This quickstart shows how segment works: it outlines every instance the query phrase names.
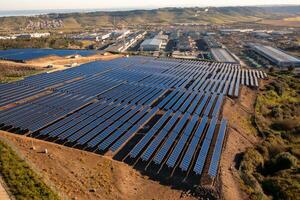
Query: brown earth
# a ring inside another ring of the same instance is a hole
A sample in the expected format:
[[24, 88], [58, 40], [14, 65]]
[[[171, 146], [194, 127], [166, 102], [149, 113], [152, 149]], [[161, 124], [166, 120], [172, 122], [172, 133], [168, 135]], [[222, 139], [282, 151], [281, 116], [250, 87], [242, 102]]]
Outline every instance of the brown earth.
[[267, 20], [262, 20], [258, 22], [261, 24], [263, 24], [275, 26], [280, 26], [295, 27], [300, 27], [300, 21], [296, 20], [292, 21], [294, 20], [283, 20], [285, 19], [280, 20], [276, 20], [266, 19]]
[[95, 54], [95, 55], [85, 57], [71, 58], [62, 57], [56, 56], [50, 56], [36, 59], [28, 61], [25, 63], [20, 63], [9, 61], [4, 60], [0, 60], [0, 65], [4, 66], [21, 67], [33, 67], [39, 69], [44, 69], [46, 66], [51, 65], [54, 67], [46, 70], [50, 72], [54, 71], [61, 70], [69, 68], [64, 65], [70, 65], [74, 63], [81, 64], [82, 64], [98, 60], [111, 60], [123, 56], [121, 55], [117, 55], [109, 54], [103, 55], [99, 54]]
[[[0, 132], [0, 138], [8, 143], [20, 156], [26, 160], [33, 169], [43, 177], [46, 183], [56, 189], [64, 199], [97, 199], [101, 200], [118, 199], [126, 200], [157, 199], [164, 199], [168, 200], [180, 199], [191, 200], [196, 198], [187, 196], [182, 192], [163, 185], [158, 182], [151, 180], [147, 177], [142, 175], [131, 167], [123, 163], [111, 159], [111, 158], [63, 146], [56, 144], [1, 131]], [[40, 153], [47, 148], [48, 154]]]
[[228, 133], [227, 131], [228, 136], [224, 150], [222, 156], [220, 167], [220, 176], [222, 188], [222, 193], [225, 199], [226, 200], [237, 200], [248, 199], [246, 194], [241, 190], [239, 173], [236, 167], [238, 156], [241, 153], [248, 147], [253, 145], [258, 142], [257, 134], [255, 128], [251, 124], [251, 115], [254, 111], [254, 104], [256, 97], [256, 92], [244, 86], [243, 85], [241, 92], [240, 99], [234, 100], [227, 98], [223, 110], [223, 114], [224, 118], [228, 119], [229, 124]]

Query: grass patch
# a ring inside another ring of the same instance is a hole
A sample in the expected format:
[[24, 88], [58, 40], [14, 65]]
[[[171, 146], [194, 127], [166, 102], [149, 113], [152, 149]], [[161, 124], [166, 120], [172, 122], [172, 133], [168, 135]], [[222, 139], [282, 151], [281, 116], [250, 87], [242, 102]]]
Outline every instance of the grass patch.
[[270, 195], [274, 200], [289, 200], [298, 199], [300, 194], [300, 142], [300, 82], [299, 77], [287, 72], [275, 72], [270, 74], [271, 82], [259, 91], [255, 106], [255, 111], [254, 122], [259, 131], [264, 137], [261, 143], [248, 149], [244, 153], [239, 169], [243, 183], [243, 187], [250, 197], [250, 199], [268, 199]]
[[51, 190], [32, 169], [31, 170], [26, 162], [16, 155], [16, 154], [8, 145], [1, 141], [0, 142], [0, 171], [3, 178], [9, 188], [11, 192], [17, 200], [30, 199], [39, 200], [37, 199], [50, 200], [54, 200], [59, 199], [58, 195]]
[[31, 76], [37, 74], [44, 72], [44, 70], [39, 70], [33, 67], [29, 67], [21, 66], [23, 67], [18, 66], [0, 65], [0, 83], [6, 83], [20, 80], [24, 78], [25, 77]]

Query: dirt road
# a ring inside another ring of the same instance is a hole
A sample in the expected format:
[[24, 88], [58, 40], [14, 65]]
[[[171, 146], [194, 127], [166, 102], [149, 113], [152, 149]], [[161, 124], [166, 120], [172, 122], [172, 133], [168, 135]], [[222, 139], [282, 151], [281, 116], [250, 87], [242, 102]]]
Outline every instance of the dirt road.
[[241, 94], [240, 100], [235, 101], [227, 99], [223, 110], [223, 114], [226, 119], [228, 119], [230, 127], [228, 131], [228, 136], [225, 148], [222, 157], [220, 169], [221, 173], [222, 190], [225, 200], [239, 200], [248, 199], [245, 193], [241, 190], [239, 173], [236, 167], [239, 158], [239, 154], [243, 152], [248, 147], [258, 142], [258, 137], [256, 136], [256, 132], [255, 128], [251, 124], [251, 115], [254, 111], [254, 104], [256, 96], [256, 92], [250, 89], [243, 86]]

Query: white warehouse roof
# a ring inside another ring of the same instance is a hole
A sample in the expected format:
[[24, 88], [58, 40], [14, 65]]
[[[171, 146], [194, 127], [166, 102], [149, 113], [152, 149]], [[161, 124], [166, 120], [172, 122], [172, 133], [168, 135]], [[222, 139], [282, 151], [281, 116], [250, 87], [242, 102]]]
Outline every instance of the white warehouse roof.
[[147, 39], [142, 42], [141, 46], [146, 46], [151, 45], [156, 46], [160, 46], [162, 42], [162, 40], [153, 38], [154, 39]]

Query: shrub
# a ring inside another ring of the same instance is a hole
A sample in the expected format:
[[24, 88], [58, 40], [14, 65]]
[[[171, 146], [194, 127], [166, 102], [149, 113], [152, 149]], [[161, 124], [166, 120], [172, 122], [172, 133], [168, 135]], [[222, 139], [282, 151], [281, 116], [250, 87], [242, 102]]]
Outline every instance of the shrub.
[[286, 119], [282, 120], [278, 120], [271, 124], [271, 128], [275, 130], [282, 131], [291, 131], [299, 126], [299, 121], [295, 119]]
[[41, 199], [46, 200], [55, 200], [60, 198], [53, 192], [46, 184], [42, 182], [41, 178], [36, 175], [30, 168], [25, 161], [20, 158], [15, 154], [11, 148], [1, 141], [0, 142], [0, 171], [3, 178], [16, 200], [22, 200], [26, 199], [39, 200]]
[[245, 152], [243, 156], [243, 159], [240, 166], [240, 170], [243, 172], [249, 172], [251, 173], [255, 171], [258, 167], [262, 167], [264, 162], [264, 160], [262, 156], [256, 149], [252, 148], [248, 148]]
[[294, 200], [299, 199], [300, 195], [300, 177], [299, 172], [297, 175], [297, 172], [286, 171], [278, 176], [267, 178], [262, 182], [262, 187], [266, 194], [272, 195], [273, 199], [276, 200]]
[[275, 118], [279, 118], [281, 115], [280, 107], [278, 106], [274, 106], [271, 111], [271, 116]]
[[266, 163], [264, 172], [265, 171], [268, 174], [273, 174], [281, 170], [290, 169], [297, 166], [297, 158], [288, 152], [283, 152], [279, 154], [274, 158], [270, 160], [270, 161]]
[[276, 93], [280, 96], [284, 93], [284, 88], [282, 84], [278, 82], [273, 82], [272, 84], [274, 87]]

